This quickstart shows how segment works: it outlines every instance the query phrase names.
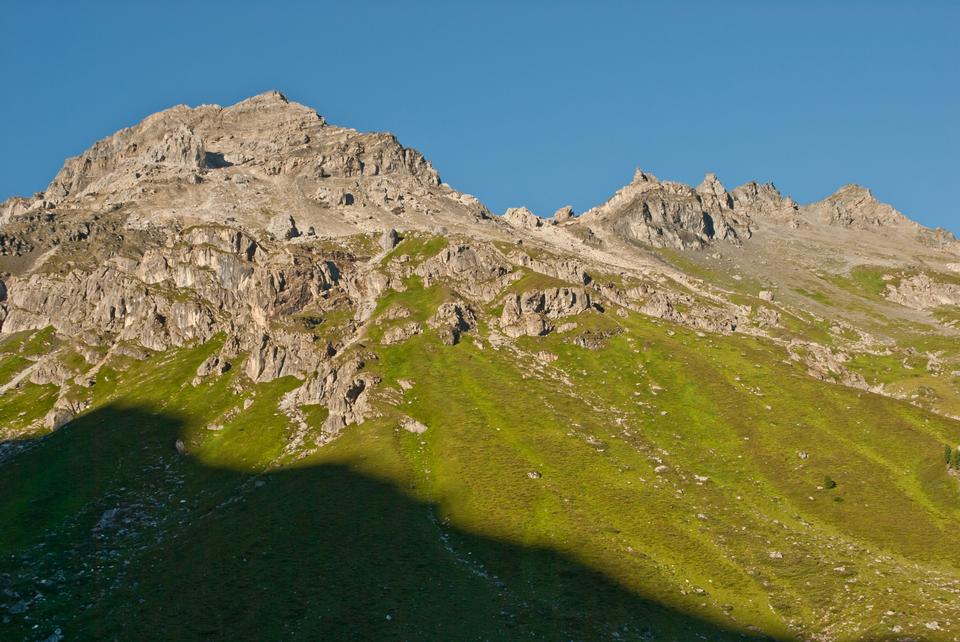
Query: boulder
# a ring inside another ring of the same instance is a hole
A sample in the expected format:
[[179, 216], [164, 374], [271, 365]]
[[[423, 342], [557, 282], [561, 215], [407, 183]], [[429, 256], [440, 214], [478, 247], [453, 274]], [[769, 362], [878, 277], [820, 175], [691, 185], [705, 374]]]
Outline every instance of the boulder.
[[428, 321], [428, 325], [437, 331], [444, 343], [448, 345], [454, 345], [459, 342], [461, 335], [476, 326], [476, 318], [472, 310], [464, 302], [444, 302], [437, 311]]
[[575, 215], [572, 207], [568, 205], [556, 210], [551, 218], [549, 219], [551, 224], [555, 225], [565, 223], [574, 219]]
[[422, 434], [429, 430], [427, 426], [421, 422], [409, 417], [405, 417], [401, 422], [401, 426], [408, 432], [416, 434]]
[[396, 230], [392, 228], [383, 233], [381, 240], [381, 246], [382, 250], [387, 251], [391, 250], [399, 243], [400, 237]]
[[514, 227], [524, 229], [535, 229], [540, 227], [544, 224], [542, 220], [525, 207], [520, 207], [516, 208], [511, 208], [507, 209], [503, 217], [506, 222]]
[[419, 323], [411, 322], [390, 328], [384, 332], [381, 342], [384, 345], [392, 345], [401, 343], [422, 332], [422, 327]]
[[282, 240], [288, 240], [300, 236], [300, 233], [292, 216], [284, 214], [279, 214], [271, 218], [267, 229], [269, 233], [277, 239]]

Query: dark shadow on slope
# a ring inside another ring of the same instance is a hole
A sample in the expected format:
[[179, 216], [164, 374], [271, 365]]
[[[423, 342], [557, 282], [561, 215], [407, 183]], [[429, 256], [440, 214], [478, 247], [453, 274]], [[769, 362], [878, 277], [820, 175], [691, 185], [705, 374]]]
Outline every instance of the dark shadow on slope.
[[705, 236], [710, 239], [714, 238], [715, 234], [715, 228], [713, 218], [707, 213], [703, 211], [702, 219], [703, 217], [703, 227]]
[[306, 467], [262, 476], [212, 468], [177, 452], [175, 445], [181, 425], [176, 418], [130, 407], [111, 406], [85, 416], [45, 439], [24, 443], [20, 452], [0, 466], [0, 584], [8, 589], [0, 597], [0, 638], [44, 639], [59, 627], [68, 639], [363, 639], [442, 640], [573, 639], [716, 640], [745, 638], [742, 634], [639, 597], [595, 571], [555, 551], [509, 544], [439, 524], [432, 506], [413, 500], [393, 485], [341, 466]]
[[233, 166], [233, 163], [225, 159], [223, 153], [217, 152], [206, 151], [203, 156], [202, 165], [203, 167], [211, 169], [220, 169]]

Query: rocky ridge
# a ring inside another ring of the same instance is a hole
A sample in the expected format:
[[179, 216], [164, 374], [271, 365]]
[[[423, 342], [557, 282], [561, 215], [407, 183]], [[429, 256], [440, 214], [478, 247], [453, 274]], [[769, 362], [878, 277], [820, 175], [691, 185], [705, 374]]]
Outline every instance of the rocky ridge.
[[[711, 173], [695, 188], [640, 172], [605, 203], [577, 217], [568, 206], [543, 220], [521, 206], [494, 218], [477, 199], [446, 186], [428, 161], [387, 134], [366, 134], [328, 124], [323, 117], [273, 91], [230, 106], [173, 107], [109, 137], [67, 162], [42, 195], [7, 200], [2, 206], [0, 332], [9, 334], [52, 327], [93, 362], [113, 347], [132, 344], [156, 352], [225, 335], [230, 348], [209, 371], [241, 359], [244, 372], [255, 383], [292, 375], [304, 381], [295, 398], [301, 403], [331, 405], [326, 427], [333, 432], [365, 415], [364, 397], [376, 383], [350, 348], [365, 336], [379, 298], [416, 276], [425, 287], [446, 282], [455, 295], [424, 322], [453, 345], [476, 328], [486, 306], [499, 306], [489, 325], [508, 338], [545, 335], [557, 328], [576, 327], [575, 316], [620, 308], [706, 331], [755, 333], [776, 340], [784, 309], [767, 290], [754, 306], [736, 302], [722, 289], [651, 259], [648, 249], [699, 250], [758, 247], [757, 230], [817, 231], [829, 225], [868, 233], [894, 227], [926, 246], [936, 236], [856, 186], [846, 186], [825, 200], [801, 208], [770, 184], [747, 183], [730, 191]], [[933, 287], [922, 275], [890, 288], [889, 300], [918, 310], [956, 303], [954, 291], [927, 296]], [[402, 255], [388, 257], [403, 235], [430, 234], [454, 240], [416, 265]], [[422, 332], [425, 324], [412, 320], [388, 330], [384, 343], [400, 343]], [[837, 372], [841, 364], [817, 350], [803, 350], [814, 372]], [[556, 281], [553, 285], [504, 293], [530, 272]], [[352, 319], [330, 338], [315, 329], [342, 312]], [[68, 414], [65, 401], [48, 423], [60, 425]], [[345, 239], [368, 237], [368, 248], [351, 248]], [[844, 383], [866, 387], [857, 377], [841, 371]]]

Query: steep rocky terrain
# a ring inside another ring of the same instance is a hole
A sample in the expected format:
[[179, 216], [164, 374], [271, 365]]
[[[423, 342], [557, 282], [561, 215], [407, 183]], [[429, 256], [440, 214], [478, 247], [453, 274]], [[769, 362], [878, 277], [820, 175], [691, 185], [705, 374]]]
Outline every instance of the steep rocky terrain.
[[960, 640], [960, 245], [949, 233], [921, 227], [856, 185], [803, 207], [767, 183], [727, 188], [711, 173], [695, 188], [641, 172], [608, 201], [578, 216], [568, 207], [542, 219], [522, 206], [495, 217], [476, 199], [445, 184], [427, 160], [392, 137], [336, 127], [273, 91], [230, 106], [174, 107], [103, 140], [66, 164], [43, 193], [0, 203], [0, 632], [11, 639], [155, 638], [630, 639]]

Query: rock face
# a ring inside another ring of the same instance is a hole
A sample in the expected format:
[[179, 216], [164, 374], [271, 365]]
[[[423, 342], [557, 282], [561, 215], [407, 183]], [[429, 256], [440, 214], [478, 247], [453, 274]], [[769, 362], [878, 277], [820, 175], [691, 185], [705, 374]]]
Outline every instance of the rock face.
[[746, 183], [729, 193], [714, 173], [708, 173], [696, 189], [678, 182], [660, 181], [654, 176], [638, 169], [631, 183], [619, 191], [605, 203], [584, 213], [577, 221], [583, 226], [581, 236], [593, 236], [595, 229], [605, 230], [614, 237], [637, 245], [683, 249], [699, 249], [720, 240], [738, 245], [751, 238], [755, 229], [770, 220], [786, 223], [794, 228], [802, 225], [801, 212], [792, 199], [783, 197], [773, 184]]
[[592, 308], [590, 293], [582, 288], [561, 287], [530, 291], [519, 294], [508, 295], [504, 301], [503, 308], [499, 320], [503, 333], [510, 337], [529, 336], [540, 336], [548, 333], [553, 329], [552, 320], [579, 314]]
[[397, 245], [400, 239], [396, 230], [392, 228], [384, 232], [381, 238], [381, 247], [384, 251], [388, 251]]
[[67, 161], [45, 192], [45, 200], [54, 206], [70, 196], [77, 196], [103, 189], [118, 174], [133, 174], [134, 179], [140, 179], [139, 169], [150, 168], [156, 175], [165, 171], [174, 174], [203, 169], [206, 158], [202, 139], [188, 123], [169, 121], [158, 114], [146, 120], [138, 126], [120, 132], [109, 138], [99, 142], [80, 156]]
[[754, 220], [761, 220], [768, 217], [779, 217], [794, 220], [799, 216], [799, 209], [794, 201], [789, 198], [784, 198], [772, 183], [760, 184], [753, 182], [749, 182], [734, 189], [731, 193], [734, 209], [749, 213]]
[[428, 325], [439, 333], [443, 342], [448, 345], [454, 345], [459, 342], [461, 335], [474, 327], [477, 321], [473, 312], [464, 302], [444, 302], [437, 311], [428, 321]]
[[[362, 377], [342, 389], [314, 383], [339, 370], [338, 352], [352, 337], [318, 343], [310, 328], [347, 309], [362, 316], [390, 282], [366, 264], [370, 256], [339, 250], [325, 252], [310, 244], [317, 229], [342, 235], [385, 230], [382, 249], [390, 249], [400, 241], [395, 229], [404, 219], [424, 227], [437, 215], [467, 222], [489, 217], [479, 201], [446, 187], [422, 154], [402, 146], [390, 134], [367, 134], [328, 125], [315, 111], [288, 101], [281, 93], [270, 92], [230, 106], [173, 107], [98, 142], [78, 157], [69, 159], [45, 191], [30, 199], [11, 199], [0, 207], [0, 271], [4, 271], [0, 301], [0, 331], [7, 334], [50, 326], [84, 351], [119, 345], [155, 351], [208, 340], [221, 333], [246, 356], [238, 366], [254, 383], [292, 375], [304, 380], [303, 398], [323, 399], [342, 404], [332, 422], [348, 423], [363, 415], [362, 392], [372, 381]], [[208, 363], [197, 372], [198, 383], [230, 364], [227, 357]], [[468, 257], [454, 256], [442, 269], [455, 270]], [[465, 327], [451, 324], [457, 336]]]
[[715, 240], [722, 240], [739, 243], [751, 236], [749, 212], [738, 204], [713, 174], [708, 174], [696, 189], [676, 182], [662, 182], [638, 169], [632, 182], [620, 190], [604, 204], [585, 213], [579, 218], [578, 223], [599, 227], [628, 242], [656, 247], [699, 248]]
[[510, 264], [502, 254], [485, 244], [465, 244], [461, 243], [446, 248], [416, 268], [413, 273], [422, 278], [424, 285], [428, 287], [440, 280], [449, 280], [456, 283], [462, 293], [471, 298], [475, 298], [486, 303], [492, 301], [509, 282], [516, 277]]

